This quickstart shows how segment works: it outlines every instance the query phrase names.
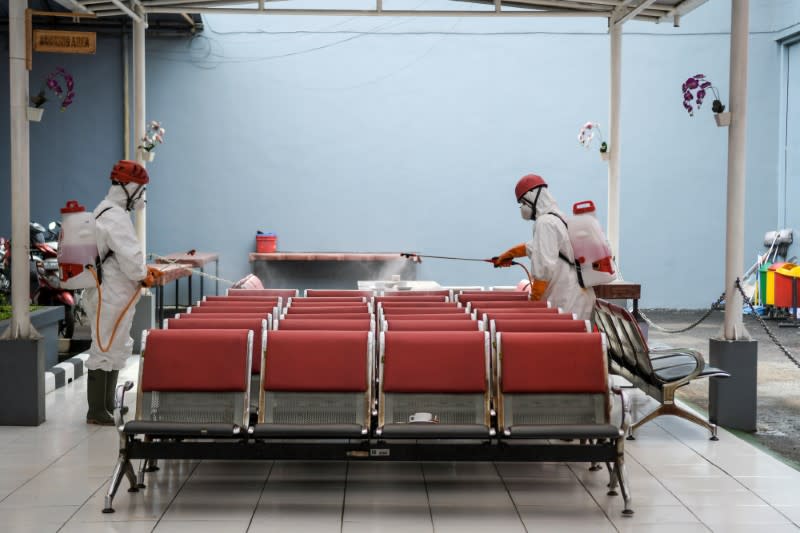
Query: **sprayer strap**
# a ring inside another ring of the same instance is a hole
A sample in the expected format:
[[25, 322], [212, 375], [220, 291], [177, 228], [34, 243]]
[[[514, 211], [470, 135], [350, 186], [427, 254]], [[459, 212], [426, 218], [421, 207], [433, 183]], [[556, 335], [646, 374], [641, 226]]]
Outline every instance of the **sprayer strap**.
[[[579, 286], [582, 288], [586, 288], [583, 279], [582, 275], [582, 271], [580, 263], [576, 259], [574, 262], [569, 260], [563, 253], [559, 251], [559, 257], [576, 270]], [[556, 213], [552, 212], [546, 213], [554, 216], [561, 220], [564, 225], [568, 230], [568, 225], [565, 219]]]
[[[114, 250], [108, 250], [108, 251], [105, 255], [100, 262], [101, 265], [111, 256], [114, 254]], [[96, 220], [106, 212], [113, 208], [112, 207], [108, 207], [104, 209], [95, 217]]]

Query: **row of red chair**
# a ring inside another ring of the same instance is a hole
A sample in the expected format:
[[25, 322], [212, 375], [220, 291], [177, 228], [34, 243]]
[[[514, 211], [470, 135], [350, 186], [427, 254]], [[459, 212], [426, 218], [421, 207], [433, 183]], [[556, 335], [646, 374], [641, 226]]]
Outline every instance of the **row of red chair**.
[[[138, 458], [191, 458], [246, 459], [301, 458], [304, 453], [327, 458], [370, 457], [381, 451], [384, 459], [445, 458], [464, 445], [479, 460], [558, 460], [613, 463], [611, 489], [619, 483], [629, 513], [629, 494], [624, 476], [623, 429], [611, 423], [606, 356], [604, 337], [597, 333], [497, 333], [498, 364], [491, 365], [490, 335], [480, 331], [381, 331], [378, 351], [374, 350], [375, 333], [362, 331], [267, 331], [265, 320], [250, 323], [246, 329], [193, 329], [189, 322], [206, 320], [189, 315], [167, 322], [168, 329], [149, 331], [144, 339], [135, 420], [126, 423], [123, 417], [124, 389], [119, 389], [115, 412], [122, 443], [105, 504], [108, 513], [123, 475], [136, 487], [131, 460]], [[248, 410], [253, 394], [258, 394], [258, 422], [250, 422]], [[588, 445], [564, 444], [563, 439], [586, 440]], [[259, 348], [263, 348], [259, 371], [253, 374]], [[256, 387], [251, 390], [250, 381], [256, 375]]]

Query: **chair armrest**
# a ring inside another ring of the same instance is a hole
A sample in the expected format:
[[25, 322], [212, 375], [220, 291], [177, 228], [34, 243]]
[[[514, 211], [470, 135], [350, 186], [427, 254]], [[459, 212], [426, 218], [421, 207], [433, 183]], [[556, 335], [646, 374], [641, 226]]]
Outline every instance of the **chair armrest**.
[[612, 385], [609, 378], [609, 389], [612, 394], [616, 394], [620, 397], [621, 411], [620, 429], [624, 434], [627, 433], [628, 427], [630, 425], [629, 420], [632, 419], [630, 402], [626, 396], [624, 390], [620, 387]]
[[696, 350], [688, 348], [681, 348], [662, 346], [661, 347], [649, 348], [649, 352], [651, 359], [656, 359], [662, 357], [674, 355], [686, 355], [695, 357], [700, 356], [702, 360], [702, 354]]
[[670, 384], [677, 388], [687, 384], [697, 377], [705, 369], [705, 360], [701, 354], [695, 350], [689, 349], [685, 349], [681, 350], [676, 350], [671, 354], [663, 354], [666, 355], [683, 355], [691, 357], [695, 360], [695, 366], [694, 370], [684, 377], [674, 382], [670, 382]]
[[133, 388], [134, 384], [133, 381], [127, 381], [123, 384], [121, 384], [116, 387], [114, 401], [114, 422], [120, 434], [125, 424], [124, 415], [122, 412], [124, 405], [124, 401], [125, 393]]

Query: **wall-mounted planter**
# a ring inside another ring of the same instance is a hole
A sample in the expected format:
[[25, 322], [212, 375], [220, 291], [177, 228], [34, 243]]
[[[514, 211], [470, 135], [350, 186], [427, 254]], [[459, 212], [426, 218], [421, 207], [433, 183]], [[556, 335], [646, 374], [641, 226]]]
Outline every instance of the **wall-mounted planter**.
[[41, 121], [44, 112], [44, 108], [30, 107], [30, 105], [27, 109], [27, 117], [29, 121], [33, 122], [37, 122]]
[[600, 156], [603, 161], [608, 161], [610, 158], [610, 152], [606, 151], [607, 152], [600, 152]]
[[[44, 354], [45, 370], [50, 368], [58, 363], [58, 322], [64, 319], [64, 306], [44, 306], [30, 312], [30, 319], [33, 326], [43, 337], [42, 341]], [[10, 319], [0, 321], [0, 334], [6, 330], [10, 324]]]
[[152, 151], [141, 150], [141, 157], [143, 161], [148, 162], [152, 162], [154, 159], [156, 154]]
[[45, 421], [45, 393], [44, 339], [16, 339], [12, 340], [2, 339], [0, 343], [0, 426], [37, 426]]
[[723, 112], [721, 113], [717, 113], [714, 115], [716, 123], [718, 127], [729, 127], [731, 120], [731, 112]]

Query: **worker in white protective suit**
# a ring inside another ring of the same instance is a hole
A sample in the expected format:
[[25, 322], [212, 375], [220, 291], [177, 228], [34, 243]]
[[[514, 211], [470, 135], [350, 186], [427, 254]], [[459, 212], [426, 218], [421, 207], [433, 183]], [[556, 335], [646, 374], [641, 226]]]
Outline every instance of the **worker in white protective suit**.
[[493, 259], [494, 267], [509, 267], [514, 258], [529, 256], [531, 263], [531, 275], [534, 280], [530, 290], [532, 300], [545, 300], [567, 312], [573, 313], [581, 320], [590, 320], [596, 296], [592, 288], [582, 288], [579, 283], [577, 272], [574, 265], [574, 256], [568, 233], [566, 220], [549, 191], [547, 183], [538, 175], [530, 174], [521, 178], [515, 187], [515, 195], [518, 200], [522, 219], [534, 221], [533, 238], [529, 241], [513, 247]]
[[[119, 372], [132, 352], [133, 342], [130, 333], [136, 303], [139, 299], [142, 286], [151, 287], [162, 272], [146, 266], [141, 245], [138, 240], [130, 215], [131, 211], [144, 208], [145, 202], [145, 192], [149, 177], [144, 167], [133, 161], [122, 160], [115, 165], [110, 176], [112, 184], [108, 193], [93, 212], [96, 223], [96, 238], [100, 261], [98, 272], [100, 290], [93, 288], [86, 289], [84, 293], [85, 306], [91, 327], [92, 341], [86, 365], [88, 371], [87, 380], [88, 410], [86, 420], [89, 424], [113, 425], [113, 413], [114, 392]], [[101, 304], [98, 312], [98, 299]]]

